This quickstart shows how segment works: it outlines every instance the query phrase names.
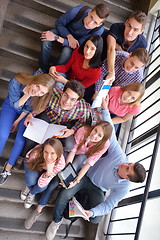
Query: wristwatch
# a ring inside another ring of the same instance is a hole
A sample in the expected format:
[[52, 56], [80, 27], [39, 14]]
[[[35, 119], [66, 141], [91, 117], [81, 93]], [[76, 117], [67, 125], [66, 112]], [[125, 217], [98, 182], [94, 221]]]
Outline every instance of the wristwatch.
[[56, 42], [59, 38], [59, 36], [57, 34], [55, 37]]

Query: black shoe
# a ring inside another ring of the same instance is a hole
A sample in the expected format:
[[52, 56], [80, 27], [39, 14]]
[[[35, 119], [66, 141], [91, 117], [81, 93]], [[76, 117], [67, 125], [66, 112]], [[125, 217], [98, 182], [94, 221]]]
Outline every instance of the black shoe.
[[1, 172], [0, 175], [0, 184], [1, 184], [5, 183], [9, 175], [11, 175], [11, 172], [9, 171], [3, 170], [2, 174]]

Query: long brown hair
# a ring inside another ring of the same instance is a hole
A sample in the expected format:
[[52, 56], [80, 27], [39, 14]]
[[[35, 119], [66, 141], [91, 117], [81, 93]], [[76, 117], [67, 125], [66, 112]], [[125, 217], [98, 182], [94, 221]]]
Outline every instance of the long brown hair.
[[28, 159], [29, 160], [31, 156], [35, 153], [37, 154], [37, 158], [32, 161], [27, 163], [28, 168], [31, 170], [42, 171], [44, 166], [46, 166], [45, 160], [43, 156], [44, 147], [47, 145], [49, 145], [54, 148], [55, 152], [57, 155], [57, 159], [55, 163], [56, 164], [57, 164], [60, 158], [63, 153], [63, 147], [60, 141], [61, 140], [59, 140], [55, 138], [49, 138], [41, 145], [35, 148], [33, 148], [29, 154]]
[[48, 87], [48, 93], [47, 93], [40, 97], [36, 96], [31, 98], [31, 106], [34, 111], [39, 112], [43, 111], [45, 108], [51, 97], [52, 92], [55, 84], [55, 80], [48, 74], [30, 75], [26, 74], [22, 72], [19, 72], [14, 76], [18, 82], [19, 82], [24, 85], [37, 84], [39, 84]]
[[100, 121], [102, 122], [95, 124], [97, 125], [91, 126], [87, 125], [86, 127], [85, 125], [86, 130], [87, 130], [82, 141], [78, 146], [77, 151], [79, 151], [82, 146], [86, 141], [86, 140], [89, 136], [91, 132], [96, 126], [100, 126], [102, 127], [104, 136], [103, 137], [101, 140], [91, 147], [89, 149], [87, 153], [86, 154], [87, 158], [93, 155], [93, 154], [102, 150], [106, 142], [110, 137], [112, 133], [112, 127], [110, 123], [106, 121]]
[[139, 92], [140, 94], [140, 95], [134, 102], [130, 103], [127, 104], [132, 107], [133, 106], [140, 105], [141, 99], [145, 92], [145, 88], [144, 84], [136, 82], [134, 83], [132, 83], [123, 87], [122, 88], [121, 86], [122, 92], [128, 91], [132, 91]]

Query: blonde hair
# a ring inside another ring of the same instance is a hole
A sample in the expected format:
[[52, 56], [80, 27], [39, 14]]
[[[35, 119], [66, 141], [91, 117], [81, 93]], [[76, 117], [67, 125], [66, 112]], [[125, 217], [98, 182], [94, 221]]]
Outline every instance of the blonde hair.
[[55, 80], [48, 74], [30, 75], [27, 74], [22, 72], [19, 72], [14, 76], [18, 82], [19, 82], [24, 85], [37, 84], [42, 85], [48, 87], [48, 93], [47, 93], [40, 97], [36, 96], [31, 98], [31, 106], [34, 111], [39, 112], [43, 111], [45, 108], [51, 97], [52, 92], [55, 84]]
[[123, 87], [121, 87], [122, 92], [128, 91], [132, 91], [139, 92], [140, 94], [140, 96], [133, 102], [128, 104], [132, 107], [133, 106], [140, 105], [141, 99], [145, 92], [145, 88], [144, 84], [136, 82], [134, 83], [132, 83]]

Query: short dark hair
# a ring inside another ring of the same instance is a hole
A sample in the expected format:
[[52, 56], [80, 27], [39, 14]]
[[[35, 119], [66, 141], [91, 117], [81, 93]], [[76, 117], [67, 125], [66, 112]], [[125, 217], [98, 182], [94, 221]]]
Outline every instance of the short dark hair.
[[134, 176], [128, 175], [130, 181], [132, 182], [141, 183], [145, 180], [146, 176], [146, 171], [143, 165], [138, 162], [137, 161], [134, 165], [134, 169], [135, 173]]
[[147, 17], [145, 13], [141, 11], [136, 11], [134, 12], [129, 16], [128, 20], [132, 18], [133, 18], [138, 22], [142, 24], [142, 26], [143, 30], [147, 22]]
[[99, 18], [102, 19], [106, 19], [109, 15], [110, 12], [106, 5], [107, 4], [101, 3], [99, 4], [98, 4], [91, 10], [94, 11], [95, 11]]
[[143, 48], [138, 48], [134, 50], [131, 54], [132, 58], [133, 56], [137, 56], [140, 61], [145, 65], [148, 63], [149, 59], [149, 55], [147, 50]]
[[79, 97], [78, 100], [84, 97], [85, 88], [79, 81], [72, 79], [73, 80], [69, 80], [65, 85], [63, 89], [63, 92], [65, 92], [67, 88], [69, 88], [73, 91], [78, 94]]
[[95, 46], [96, 47], [96, 51], [94, 55], [90, 60], [89, 62], [89, 66], [92, 68], [99, 68], [101, 66], [102, 62], [101, 63], [101, 58], [103, 47], [103, 40], [101, 36], [97, 35], [92, 35], [94, 36], [89, 36], [81, 45], [79, 49], [79, 53], [83, 54], [84, 56], [84, 47], [86, 43], [86, 42], [90, 40]]

